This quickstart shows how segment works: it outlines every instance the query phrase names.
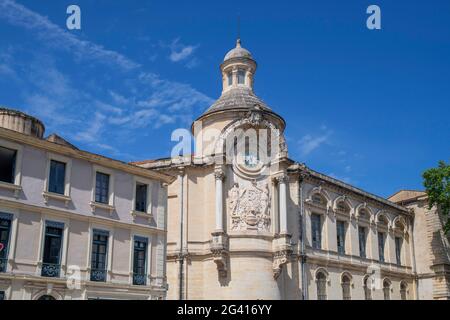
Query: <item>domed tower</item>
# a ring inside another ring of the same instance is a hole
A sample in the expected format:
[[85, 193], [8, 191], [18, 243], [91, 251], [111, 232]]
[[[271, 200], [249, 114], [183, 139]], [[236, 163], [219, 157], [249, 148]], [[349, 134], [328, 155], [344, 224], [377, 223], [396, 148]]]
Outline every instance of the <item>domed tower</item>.
[[284, 156], [287, 156], [283, 135], [285, 127], [285, 122], [283, 118], [271, 110], [271, 108], [254, 93], [254, 78], [257, 68], [257, 64], [248, 50], [242, 47], [240, 39], [237, 39], [235, 48], [231, 49], [225, 56], [223, 62], [220, 66], [222, 77], [222, 94], [192, 125], [193, 134], [196, 139], [196, 159], [202, 158], [204, 159], [217, 154], [217, 150], [215, 150], [220, 139], [213, 139], [229, 125], [237, 120], [247, 122], [251, 120], [254, 124], [259, 123], [263, 120], [267, 120], [266, 125], [270, 123], [272, 129], [279, 130]]
[[[203, 188], [197, 195], [188, 196], [188, 201], [198, 202], [198, 208], [206, 208], [202, 213], [188, 213], [201, 215], [195, 220], [204, 222], [202, 228], [210, 236], [206, 240], [210, 242], [210, 256], [204, 260], [203, 271], [207, 274], [216, 274], [204, 288], [202, 298], [235, 299], [283, 299], [281, 274], [283, 265], [287, 264], [290, 251], [290, 237], [287, 231], [287, 150], [284, 138], [285, 121], [254, 93], [254, 80], [257, 64], [250, 52], [242, 46], [239, 38], [235, 47], [227, 53], [220, 67], [222, 78], [222, 92], [220, 98], [211, 105], [194, 123], [192, 128], [196, 141], [195, 163], [204, 167], [201, 176], [206, 175]], [[193, 199], [202, 195], [210, 195], [209, 201], [204, 198]], [[210, 199], [214, 198], [214, 206], [208, 207]]]
[[168, 208], [169, 212], [167, 270], [169, 289], [168, 296], [172, 299], [277, 299], [286, 298], [284, 287], [287, 278], [295, 279], [290, 285], [297, 283], [292, 272], [282, 276], [285, 266], [294, 265], [289, 258], [292, 251], [287, 226], [288, 192], [287, 168], [291, 163], [287, 157], [287, 150], [284, 138], [285, 121], [254, 93], [254, 80], [257, 64], [250, 52], [243, 47], [238, 39], [234, 48], [228, 52], [220, 66], [223, 84], [221, 95], [192, 125], [196, 148], [193, 161], [178, 162], [173, 159], [152, 161], [142, 165], [148, 168], [159, 169], [177, 176], [177, 180], [169, 186]]
[[0, 127], [16, 131], [25, 134], [39, 138], [43, 137], [45, 129], [44, 124], [38, 119], [19, 111], [0, 107]]

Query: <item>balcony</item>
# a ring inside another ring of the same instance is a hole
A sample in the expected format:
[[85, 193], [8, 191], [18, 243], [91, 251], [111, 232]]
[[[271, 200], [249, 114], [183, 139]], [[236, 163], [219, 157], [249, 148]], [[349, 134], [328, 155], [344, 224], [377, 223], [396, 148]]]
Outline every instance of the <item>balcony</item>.
[[106, 274], [107, 276], [106, 270], [102, 269], [92, 269], [90, 273], [90, 279], [91, 281], [100, 282], [106, 282]]
[[60, 271], [61, 267], [60, 264], [57, 264], [43, 263], [42, 266], [41, 276], [46, 277], [53, 277], [55, 278], [60, 277]]
[[145, 274], [133, 274], [133, 285], [136, 285], [145, 286], [147, 282], [147, 275]]

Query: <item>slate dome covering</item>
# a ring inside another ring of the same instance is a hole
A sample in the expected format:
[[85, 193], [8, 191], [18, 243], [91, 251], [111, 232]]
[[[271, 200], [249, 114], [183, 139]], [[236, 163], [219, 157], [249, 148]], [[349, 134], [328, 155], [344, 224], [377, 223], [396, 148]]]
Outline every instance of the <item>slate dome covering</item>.
[[224, 61], [226, 61], [233, 58], [246, 58], [253, 59], [253, 58], [250, 52], [246, 49], [241, 47], [241, 41], [239, 38], [236, 43], [236, 47], [229, 51], [226, 55], [224, 59]]

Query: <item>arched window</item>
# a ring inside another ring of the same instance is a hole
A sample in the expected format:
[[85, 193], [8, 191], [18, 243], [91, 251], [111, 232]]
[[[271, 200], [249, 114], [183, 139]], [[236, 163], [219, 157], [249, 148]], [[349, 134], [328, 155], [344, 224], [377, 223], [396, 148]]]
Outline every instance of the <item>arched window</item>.
[[384, 300], [390, 300], [390, 293], [391, 285], [390, 281], [386, 279], [386, 280], [383, 281], [383, 288]]
[[312, 195], [312, 202], [316, 205], [320, 206], [324, 206], [326, 205], [326, 201], [324, 197], [321, 195], [317, 193], [316, 193]]
[[39, 300], [43, 300], [43, 301], [47, 300], [49, 301], [56, 300], [53, 296], [49, 295], [43, 295], [37, 299]]
[[400, 290], [401, 300], [407, 300], [407, 288], [408, 288], [406, 283], [405, 282], [401, 282], [400, 286]]
[[350, 210], [349, 206], [343, 201], [339, 201], [337, 204], [336, 208], [339, 213], [345, 214], [349, 214]]
[[347, 275], [343, 275], [342, 278], [342, 284], [343, 300], [351, 300], [351, 280], [349, 276]]
[[363, 285], [365, 300], [372, 300], [372, 295], [371, 288], [370, 277], [366, 275], [363, 281]]
[[323, 272], [319, 272], [316, 274], [317, 292], [317, 296], [318, 300], [327, 300], [326, 285], [327, 281], [327, 277], [325, 273]]

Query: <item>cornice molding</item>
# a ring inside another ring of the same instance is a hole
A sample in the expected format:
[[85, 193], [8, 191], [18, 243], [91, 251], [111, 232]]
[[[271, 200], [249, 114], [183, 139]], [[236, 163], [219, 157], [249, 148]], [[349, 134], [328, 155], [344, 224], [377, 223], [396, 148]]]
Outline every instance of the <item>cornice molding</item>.
[[123, 171], [135, 175], [161, 181], [168, 183], [172, 183], [174, 178], [162, 173], [149, 170], [117, 160], [116, 160], [100, 155], [58, 144], [7, 129], [3, 128], [0, 128], [0, 138], [31, 146], [51, 152], [79, 159], [110, 168]]

